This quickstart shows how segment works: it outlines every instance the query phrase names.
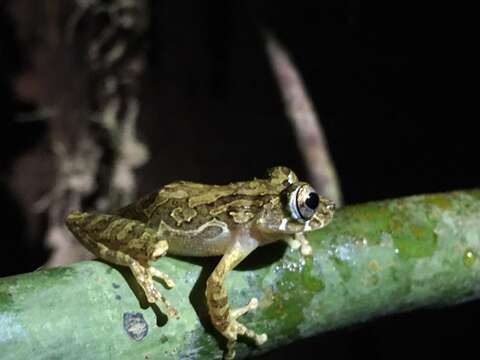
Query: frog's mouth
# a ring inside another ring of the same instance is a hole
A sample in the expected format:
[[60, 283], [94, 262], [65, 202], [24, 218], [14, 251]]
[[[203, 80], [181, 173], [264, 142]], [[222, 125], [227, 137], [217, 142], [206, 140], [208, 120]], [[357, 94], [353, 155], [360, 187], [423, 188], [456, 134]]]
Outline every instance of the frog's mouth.
[[336, 206], [334, 202], [328, 199], [323, 198], [326, 205], [319, 208], [312, 218], [312, 219], [307, 222], [305, 227], [305, 231], [313, 230], [321, 228], [325, 226], [330, 223], [333, 218], [334, 212]]
[[281, 221], [266, 227], [266, 231], [270, 233], [279, 235], [282, 234], [292, 235], [296, 233], [304, 231], [304, 229], [307, 224], [306, 222], [301, 222], [295, 219], [291, 218], [284, 217]]

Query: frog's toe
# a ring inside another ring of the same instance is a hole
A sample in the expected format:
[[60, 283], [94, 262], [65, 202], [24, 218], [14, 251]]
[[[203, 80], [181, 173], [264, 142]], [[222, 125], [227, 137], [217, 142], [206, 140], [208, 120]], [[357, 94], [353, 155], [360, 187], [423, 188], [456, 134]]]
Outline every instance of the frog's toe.
[[255, 310], [258, 306], [258, 299], [256, 298], [252, 298], [249, 303], [245, 306], [234, 310], [232, 310], [230, 314], [233, 319], [236, 319], [243, 315], [252, 310]]
[[227, 344], [227, 351], [225, 354], [223, 359], [226, 360], [233, 360], [236, 354], [235, 347], [237, 342], [235, 341], [237, 340], [229, 340]]
[[169, 288], [173, 288], [175, 285], [174, 281], [165, 273], [151, 266], [150, 265], [149, 270], [152, 276], [162, 280], [167, 287]]
[[265, 333], [258, 335], [258, 336], [256, 340], [256, 345], [260, 346], [261, 345], [265, 343], [268, 339], [268, 337], [266, 333]]
[[160, 298], [161, 300], [161, 295], [159, 291], [152, 285], [148, 285], [144, 288], [147, 301], [150, 303], [156, 303]]
[[176, 309], [170, 305], [170, 304], [165, 298], [161, 297], [161, 301], [162, 301], [166, 309], [167, 315], [170, 317], [174, 317], [178, 314]]
[[286, 241], [289, 247], [293, 250], [298, 250], [301, 246], [302, 245], [300, 241], [294, 238], [288, 238], [284, 241]]
[[153, 296], [150, 294], [146, 294], [147, 300], [148, 302], [152, 304], [153, 304], [154, 302], [155, 304], [158, 299], [157, 297]]
[[235, 320], [233, 320], [229, 325], [227, 329], [223, 334], [228, 340], [227, 345], [227, 351], [223, 359], [233, 359], [235, 355], [235, 348], [237, 341], [237, 336], [244, 336], [251, 339], [257, 346], [264, 344], [268, 338], [267, 334], [263, 333], [262, 334], [258, 334], [252, 330], [248, 329], [247, 327], [240, 323]]
[[307, 243], [301, 245], [301, 249], [300, 251], [303, 256], [311, 256], [313, 253], [312, 247]]
[[175, 308], [171, 306], [167, 299], [163, 297], [160, 293], [156, 288], [152, 286], [149, 290], [150, 291], [145, 291], [146, 296], [148, 302], [153, 304], [160, 300], [161, 303], [165, 306], [166, 312], [168, 316], [173, 317], [177, 315], [177, 312]]
[[240, 335], [245, 336], [253, 340], [256, 345], [261, 345], [266, 342], [268, 338], [267, 334], [263, 333], [262, 334], [258, 334], [252, 330], [251, 330], [247, 328], [243, 325], [241, 324], [237, 324], [238, 328], [238, 335]]

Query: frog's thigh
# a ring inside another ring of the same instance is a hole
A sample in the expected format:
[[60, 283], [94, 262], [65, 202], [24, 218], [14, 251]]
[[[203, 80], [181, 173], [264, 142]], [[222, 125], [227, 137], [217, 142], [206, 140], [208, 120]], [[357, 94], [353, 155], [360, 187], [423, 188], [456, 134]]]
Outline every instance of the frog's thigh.
[[230, 310], [227, 294], [224, 284], [227, 273], [242, 261], [253, 249], [245, 249], [239, 246], [232, 246], [223, 257], [208, 279], [206, 293], [208, 307], [210, 316], [213, 324], [220, 333], [228, 339], [227, 352], [224, 359], [232, 359], [235, 355], [235, 347], [238, 335], [243, 335], [249, 337], [258, 345], [264, 343], [267, 339], [267, 335], [263, 334], [259, 335], [235, 320], [239, 317], [247, 312], [256, 308], [258, 304], [258, 300], [254, 297], [248, 305], [238, 309]]
[[167, 241], [160, 241], [157, 236], [156, 230], [152, 228], [140, 221], [121, 217], [117, 215], [74, 212], [67, 217], [66, 222], [68, 227], [77, 238], [81, 242], [99, 256], [98, 248], [93, 246], [96, 242], [104, 245], [108, 248], [118, 250], [144, 262], [148, 260], [155, 260], [166, 253], [168, 246]]

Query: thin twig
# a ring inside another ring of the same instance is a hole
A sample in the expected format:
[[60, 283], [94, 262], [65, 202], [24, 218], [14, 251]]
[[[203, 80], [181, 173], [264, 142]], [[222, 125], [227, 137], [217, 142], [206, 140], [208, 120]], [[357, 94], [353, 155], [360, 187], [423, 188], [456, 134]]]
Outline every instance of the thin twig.
[[341, 189], [334, 165], [329, 154], [326, 137], [300, 74], [291, 60], [287, 51], [270, 32], [264, 32], [267, 53], [280, 89], [287, 114], [294, 129], [298, 145], [309, 173], [309, 180], [318, 192], [330, 198], [340, 205], [342, 201]]

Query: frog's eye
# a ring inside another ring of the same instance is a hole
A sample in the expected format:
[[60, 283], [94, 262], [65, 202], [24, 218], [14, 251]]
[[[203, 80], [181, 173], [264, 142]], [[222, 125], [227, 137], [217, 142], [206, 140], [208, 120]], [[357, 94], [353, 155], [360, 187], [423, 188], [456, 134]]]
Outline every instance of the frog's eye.
[[315, 213], [319, 205], [320, 199], [318, 195], [315, 191], [309, 184], [304, 184], [299, 186], [290, 194], [289, 203], [289, 209], [293, 217], [297, 220], [303, 221], [307, 221], [311, 219]]

